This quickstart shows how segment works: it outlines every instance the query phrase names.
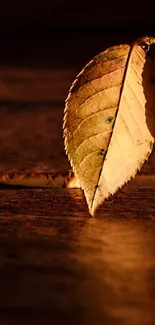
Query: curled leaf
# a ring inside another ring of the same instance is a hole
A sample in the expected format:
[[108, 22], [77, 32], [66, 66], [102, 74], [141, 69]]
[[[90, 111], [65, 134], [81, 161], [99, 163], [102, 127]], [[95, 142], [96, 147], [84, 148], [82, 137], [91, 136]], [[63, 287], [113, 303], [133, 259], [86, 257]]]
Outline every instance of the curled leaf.
[[153, 106], [155, 103], [153, 96], [155, 92], [155, 70], [153, 62], [153, 58], [148, 55], [151, 44], [155, 43], [155, 39], [151, 38], [143, 38], [131, 45], [125, 44], [112, 47], [101, 53], [88, 63], [79, 74], [71, 87], [66, 103], [64, 121], [65, 148], [75, 175], [84, 191], [90, 212], [93, 215], [98, 206], [107, 198], [113, 194], [135, 175], [149, 155], [151, 153], [154, 141], [154, 123]]

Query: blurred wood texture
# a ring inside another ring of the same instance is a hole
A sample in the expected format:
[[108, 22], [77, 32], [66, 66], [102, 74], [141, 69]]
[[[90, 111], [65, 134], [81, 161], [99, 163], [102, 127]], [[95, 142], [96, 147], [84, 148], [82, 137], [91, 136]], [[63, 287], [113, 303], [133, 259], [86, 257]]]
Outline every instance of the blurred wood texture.
[[0, 286], [1, 290], [0, 301], [0, 324], [42, 324], [47, 325], [52, 324], [99, 325], [104, 324], [108, 325], [117, 324], [153, 325], [155, 321], [155, 282], [154, 278], [155, 266], [154, 256], [155, 252], [155, 208], [154, 197], [155, 193], [154, 180], [143, 177], [139, 180], [131, 182], [103, 205], [99, 210], [96, 218], [90, 218], [87, 207], [82, 191], [78, 189], [10, 189], [0, 190]]

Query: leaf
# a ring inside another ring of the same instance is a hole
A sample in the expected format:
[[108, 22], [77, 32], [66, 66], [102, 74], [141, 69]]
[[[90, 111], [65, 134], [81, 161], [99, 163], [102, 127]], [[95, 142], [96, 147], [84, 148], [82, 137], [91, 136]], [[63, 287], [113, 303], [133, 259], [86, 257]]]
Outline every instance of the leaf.
[[84, 191], [89, 210], [93, 216], [97, 208], [107, 198], [113, 194], [135, 175], [149, 155], [151, 153], [154, 141], [154, 118], [152, 109], [153, 101], [152, 95], [155, 91], [155, 86], [152, 81], [154, 70], [153, 61], [147, 54], [151, 44], [155, 43], [155, 39], [146, 37], [139, 40], [132, 45], [126, 44], [112, 47], [94, 57], [84, 68], [77, 77], [71, 87], [66, 103], [64, 119], [64, 126], [65, 148], [75, 175]]

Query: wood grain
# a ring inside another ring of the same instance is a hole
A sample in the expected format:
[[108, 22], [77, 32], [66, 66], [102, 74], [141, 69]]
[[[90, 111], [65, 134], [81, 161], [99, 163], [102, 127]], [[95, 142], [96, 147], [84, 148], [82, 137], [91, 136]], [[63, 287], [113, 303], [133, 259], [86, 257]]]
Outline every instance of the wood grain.
[[[11, 217], [6, 219], [10, 224], [13, 219], [13, 215], [18, 215], [19, 220], [25, 220], [24, 215], [37, 216], [41, 222], [43, 216], [48, 216], [48, 218], [55, 218], [59, 219], [72, 217], [85, 218], [90, 217], [84, 195], [81, 189], [33, 189], [29, 188], [25, 189], [7, 188], [0, 191], [0, 215], [5, 219], [2, 215]], [[108, 217], [116, 215], [116, 219], [122, 216], [129, 217], [127, 216], [149, 218], [154, 219], [155, 205], [154, 199], [155, 191], [155, 175], [144, 176], [137, 176], [127, 184], [113, 196], [102, 205], [97, 212], [96, 217], [101, 218]], [[48, 231], [48, 229], [44, 229]]]
[[64, 150], [62, 128], [63, 110], [63, 106], [49, 104], [45, 105], [15, 104], [16, 105], [1, 105], [0, 110], [0, 172], [11, 171], [20, 172], [18, 171], [33, 172], [49, 172], [56, 173], [61, 171], [62, 173], [68, 171], [69, 165]]
[[46, 103], [50, 104], [58, 102], [63, 104], [65, 97], [67, 97], [68, 90], [73, 79], [76, 74], [76, 69], [74, 68], [66, 69], [68, 68], [47, 68], [25, 67], [19, 66], [18, 68], [13, 66], [7, 67], [0, 66], [0, 98], [1, 102], [6, 103], [35, 103], [44, 104]]
[[21, 190], [9, 189], [0, 191], [0, 286], [1, 290], [0, 301], [0, 318], [1, 324], [28, 324], [32, 323], [37, 324], [88, 324], [93, 325], [108, 324], [131, 324], [152, 325], [155, 321], [155, 305], [154, 301], [155, 289], [154, 275], [155, 263], [154, 257], [155, 251], [155, 225], [154, 221], [155, 215], [155, 205], [154, 200], [155, 188], [153, 183], [149, 188], [150, 181], [143, 177], [143, 186], [138, 180], [125, 186], [114, 198], [107, 200], [100, 210], [97, 218], [91, 218], [88, 213], [86, 204], [81, 190], [62, 189], [52, 190]]

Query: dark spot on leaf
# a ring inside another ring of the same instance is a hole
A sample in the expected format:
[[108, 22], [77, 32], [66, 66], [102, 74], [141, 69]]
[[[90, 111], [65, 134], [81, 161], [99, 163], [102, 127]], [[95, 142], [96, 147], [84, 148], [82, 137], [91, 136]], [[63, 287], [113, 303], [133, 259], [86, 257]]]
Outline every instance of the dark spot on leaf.
[[97, 155], [100, 156], [104, 156], [106, 151], [106, 149], [101, 149], [98, 153]]
[[114, 119], [114, 117], [110, 116], [105, 119], [105, 123], [110, 124]]
[[139, 146], [143, 145], [143, 142], [139, 140], [138, 141], [137, 139], [136, 144]]
[[98, 187], [98, 185], [95, 185], [95, 189], [99, 188]]

